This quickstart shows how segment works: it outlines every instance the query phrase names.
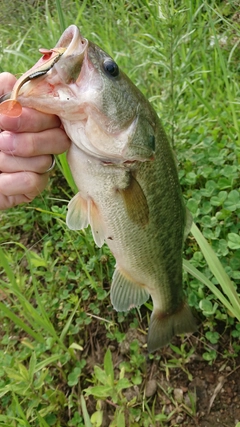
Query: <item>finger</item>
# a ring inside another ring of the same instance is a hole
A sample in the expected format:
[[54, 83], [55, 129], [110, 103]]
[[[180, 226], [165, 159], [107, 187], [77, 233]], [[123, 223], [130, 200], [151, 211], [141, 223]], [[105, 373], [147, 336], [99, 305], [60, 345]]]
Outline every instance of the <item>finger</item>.
[[61, 121], [57, 116], [43, 113], [35, 110], [27, 108], [23, 108], [21, 116], [17, 117], [11, 117], [0, 114], [0, 128], [4, 130], [15, 132], [39, 132], [44, 130], [53, 128], [61, 126]]
[[47, 173], [41, 175], [36, 173], [30, 172], [17, 172], [15, 173], [4, 173], [0, 174], [0, 194], [7, 196], [14, 196], [23, 194], [32, 200], [35, 197], [41, 192], [43, 191], [47, 184], [49, 175]]
[[26, 195], [22, 194], [20, 195], [8, 196], [1, 194], [0, 195], [0, 210], [4, 210], [9, 209], [13, 207], [22, 203], [29, 203], [35, 198], [30, 198]]
[[31, 157], [40, 155], [53, 154], [60, 154], [67, 150], [70, 145], [70, 141], [63, 129], [59, 128], [55, 128], [53, 129], [49, 129], [42, 132], [34, 133], [12, 133], [7, 131], [0, 133], [0, 151], [13, 154], [20, 157]]
[[19, 157], [14, 155], [10, 155], [0, 152], [0, 172], [5, 173], [11, 173], [24, 171], [25, 172], [33, 172], [41, 174], [46, 172], [52, 165], [53, 159], [52, 155], [45, 155], [26, 158], [24, 157]]
[[6, 93], [11, 91], [17, 79], [16, 78], [16, 77], [11, 74], [7, 72], [4, 72], [0, 74], [0, 96], [1, 96]]

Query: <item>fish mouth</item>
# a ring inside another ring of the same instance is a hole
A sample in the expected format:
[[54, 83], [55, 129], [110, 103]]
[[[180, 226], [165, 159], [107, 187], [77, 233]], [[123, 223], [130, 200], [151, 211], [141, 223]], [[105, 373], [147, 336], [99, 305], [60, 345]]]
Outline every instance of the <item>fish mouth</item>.
[[[85, 54], [88, 47], [88, 40], [83, 37], [82, 36], [79, 30], [75, 25], [71, 25], [64, 31], [56, 45], [52, 50], [53, 54], [50, 62], [45, 70], [45, 74], [49, 71], [56, 65], [57, 70], [58, 74], [65, 84], [74, 83], [77, 79], [79, 75]], [[30, 74], [30, 78], [35, 78], [39, 70], [38, 62], [32, 69], [33, 73]], [[44, 54], [40, 61], [44, 61], [45, 56]]]
[[21, 114], [22, 106], [21, 108], [22, 101], [18, 102], [18, 97], [26, 98], [32, 95], [36, 97], [41, 97], [42, 90], [36, 87], [37, 85], [31, 81], [43, 82], [41, 80], [53, 70], [58, 76], [58, 81], [65, 84], [74, 83], [80, 74], [84, 58], [88, 45], [88, 40], [82, 37], [79, 30], [75, 25], [71, 25], [64, 31], [57, 44], [53, 49], [39, 49], [43, 55], [35, 65], [17, 80], [11, 92], [3, 95], [0, 99], [0, 114], [2, 113], [11, 116], [18, 116]]
[[26, 95], [26, 83], [31, 83], [31, 81], [43, 77], [54, 68], [57, 72], [59, 77], [65, 84], [74, 83], [77, 79], [80, 73], [83, 61], [88, 45], [88, 39], [83, 38], [79, 30], [75, 25], [71, 25], [66, 29], [53, 49], [39, 49], [43, 55], [35, 65], [29, 70], [16, 82], [9, 98], [15, 101], [20, 94]]

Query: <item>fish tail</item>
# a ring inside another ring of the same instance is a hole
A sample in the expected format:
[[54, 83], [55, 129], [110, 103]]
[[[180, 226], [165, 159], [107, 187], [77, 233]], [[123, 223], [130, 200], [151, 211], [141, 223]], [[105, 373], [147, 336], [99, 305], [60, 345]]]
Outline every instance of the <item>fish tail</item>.
[[153, 311], [150, 322], [148, 334], [148, 351], [152, 352], [163, 346], [167, 345], [171, 340], [173, 336], [180, 334], [187, 333], [192, 333], [196, 331], [197, 327], [196, 321], [187, 303], [183, 303], [183, 304], [179, 310], [169, 315], [156, 310]]

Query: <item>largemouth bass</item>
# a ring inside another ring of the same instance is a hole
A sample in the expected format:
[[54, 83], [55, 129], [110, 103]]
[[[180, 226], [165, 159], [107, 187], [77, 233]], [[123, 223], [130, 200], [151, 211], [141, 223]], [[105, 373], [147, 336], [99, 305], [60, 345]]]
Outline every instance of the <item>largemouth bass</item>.
[[36, 65], [21, 77], [14, 87], [12, 98], [23, 106], [58, 115], [72, 143], [68, 153], [68, 161], [79, 192], [70, 201], [66, 220], [69, 227], [74, 230], [83, 229], [90, 224], [96, 245], [100, 247], [107, 243], [116, 260], [116, 267], [112, 281], [110, 296], [113, 307], [119, 311], [125, 311], [145, 303], [150, 295], [153, 302], [153, 309], [148, 334], [148, 348], [151, 352], [169, 343], [174, 335], [196, 331], [196, 324], [190, 309], [185, 300], [182, 282], [182, 253], [184, 239], [190, 230], [191, 218], [184, 205], [173, 154], [165, 133], [156, 112], [142, 94], [119, 68], [115, 61], [98, 46], [82, 37], [77, 27], [73, 25], [66, 29], [54, 49], [43, 51], [44, 55]]

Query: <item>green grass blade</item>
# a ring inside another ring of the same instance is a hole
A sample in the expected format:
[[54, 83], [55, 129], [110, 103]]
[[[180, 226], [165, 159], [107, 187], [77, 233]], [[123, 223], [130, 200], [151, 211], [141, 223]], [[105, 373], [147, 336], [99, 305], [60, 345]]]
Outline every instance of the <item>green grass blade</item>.
[[[234, 106], [234, 98], [232, 94], [232, 91], [230, 87], [228, 71], [226, 65], [225, 61], [223, 57], [222, 50], [220, 46], [215, 27], [212, 17], [212, 16], [215, 11], [211, 6], [206, 4], [208, 10], [209, 20], [210, 25], [213, 33], [217, 52], [219, 60], [220, 65], [222, 70], [222, 73], [226, 88], [228, 102], [229, 102], [233, 120], [234, 126], [240, 138], [240, 131], [239, 127], [239, 123]], [[238, 142], [240, 143], [240, 139], [239, 140]], [[213, 13], [211, 13], [212, 10]]]
[[81, 395], [80, 399], [81, 403], [81, 407], [82, 411], [85, 424], [85, 427], [93, 427], [91, 422], [90, 417], [88, 413], [85, 400], [83, 395]]
[[60, 26], [61, 33], [63, 33], [66, 28], [66, 26], [63, 13], [61, 5], [61, 1], [60, 0], [56, 0], [56, 7], [58, 15]]
[[23, 426], [25, 427], [31, 427], [31, 426], [28, 421], [20, 404], [18, 398], [16, 394], [13, 394], [13, 398], [15, 402], [16, 406], [16, 408], [18, 412], [22, 418], [22, 420], [20, 420], [24, 422], [24, 424], [21, 422], [20, 426], [21, 425], [25, 425]]
[[210, 290], [222, 303], [239, 321], [240, 319], [240, 313], [234, 309], [234, 308], [230, 303], [224, 296], [222, 292], [202, 273], [196, 268], [188, 261], [184, 259], [183, 262], [183, 267], [186, 271], [205, 285], [210, 289]]
[[15, 276], [11, 267], [9, 263], [8, 262], [7, 257], [6, 257], [4, 252], [0, 246], [0, 264], [3, 268], [4, 269], [6, 274], [8, 278], [10, 283], [14, 286], [18, 285], [16, 283]]
[[40, 427], [50, 427], [48, 423], [44, 420], [44, 417], [43, 419], [39, 413], [38, 412], [37, 416], [39, 423]]
[[70, 168], [67, 161], [66, 154], [64, 153], [59, 155], [58, 155], [56, 160], [59, 168], [63, 174], [69, 186], [75, 194], [76, 193], [78, 192], [78, 189], [75, 183], [71, 173]]
[[59, 354], [53, 354], [53, 355], [48, 357], [44, 360], [35, 365], [35, 373], [42, 370], [47, 366], [52, 364], [57, 361], [59, 361]]
[[211, 105], [209, 101], [202, 96], [198, 90], [199, 89], [196, 89], [192, 83], [192, 82], [187, 79], [186, 81], [189, 86], [202, 103], [212, 115], [219, 123], [219, 124], [227, 135], [228, 135], [232, 138], [234, 138], [234, 136], [231, 131], [225, 124], [224, 121], [222, 121], [218, 114]]
[[76, 305], [70, 316], [63, 329], [60, 336], [60, 340], [63, 341], [65, 337], [66, 336], [73, 319], [76, 313], [79, 306], [81, 300], [79, 298], [79, 300]]
[[43, 319], [43, 327], [44, 327], [47, 334], [51, 335], [55, 341], [59, 343], [61, 347], [63, 347], [67, 352], [67, 349], [63, 342], [58, 336], [52, 323], [51, 322], [43, 305], [37, 287], [36, 279], [34, 273], [31, 263], [31, 258], [30, 260], [27, 253], [26, 253], [29, 263], [30, 270], [32, 277], [33, 281], [33, 285], [35, 293], [36, 300], [39, 308], [40, 308], [41, 315]]
[[196, 225], [197, 224], [193, 223], [191, 231], [199, 246], [202, 252], [211, 271], [219, 283], [223, 291], [229, 299], [234, 309], [234, 313], [238, 313], [237, 318], [240, 319], [240, 300], [238, 295], [232, 282], [223, 267], [215, 253]]
[[40, 334], [35, 332], [27, 325], [7, 307], [2, 303], [0, 301], [0, 310], [11, 320], [18, 326], [28, 334], [34, 338], [37, 342], [43, 343], [46, 341], [45, 340]]

